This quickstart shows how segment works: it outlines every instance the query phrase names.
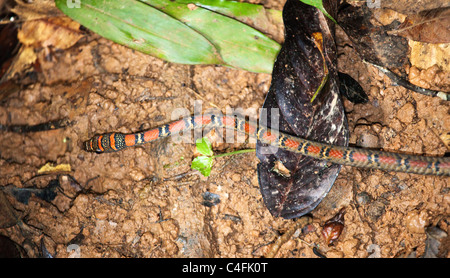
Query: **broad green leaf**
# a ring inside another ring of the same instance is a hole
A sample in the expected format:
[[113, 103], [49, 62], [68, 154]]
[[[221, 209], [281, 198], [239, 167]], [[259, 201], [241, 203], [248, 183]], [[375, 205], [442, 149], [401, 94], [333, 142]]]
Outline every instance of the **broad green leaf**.
[[86, 0], [80, 1], [80, 8], [69, 7], [67, 0], [56, 0], [55, 3], [57, 7], [67, 15], [89, 29], [112, 41], [171, 62], [187, 64], [223, 64], [214, 47], [207, 39], [197, 32], [181, 22], [150, 6], [135, 0], [106, 1], [94, 0]]
[[[89, 29], [112, 41], [171, 62], [186, 64], [219, 64], [255, 72], [271, 73], [274, 61], [280, 49], [280, 45], [263, 34], [247, 25], [211, 9], [186, 4], [186, 0], [121, 0], [111, 1], [87, 0], [79, 1], [81, 8], [69, 8], [67, 0], [55, 0], [56, 6], [67, 15]], [[241, 13], [245, 15], [242, 3], [230, 2], [222, 5], [233, 7], [232, 12], [240, 11], [235, 7], [240, 6]], [[246, 16], [258, 10], [250, 8]]]
[[212, 156], [213, 154], [212, 147], [210, 142], [208, 138], [204, 137], [196, 140], [196, 144], [197, 150], [200, 154], [207, 156]]
[[229, 17], [198, 6], [191, 8], [189, 5], [168, 0], [141, 0], [144, 2], [179, 20], [198, 32], [208, 39], [216, 48], [227, 65], [249, 71], [271, 73], [274, 61], [280, 49], [280, 45], [260, 32], [249, 26]]
[[213, 162], [213, 158], [212, 157], [202, 156], [198, 156], [200, 157], [196, 157], [192, 162], [191, 167], [192, 169], [200, 171], [201, 174], [207, 177], [208, 176], [209, 176], [211, 171]]
[[336, 20], [330, 15], [328, 13], [323, 6], [322, 0], [299, 0], [304, 3], [315, 7], [319, 9], [323, 14], [329, 18], [335, 23], [337, 24]]

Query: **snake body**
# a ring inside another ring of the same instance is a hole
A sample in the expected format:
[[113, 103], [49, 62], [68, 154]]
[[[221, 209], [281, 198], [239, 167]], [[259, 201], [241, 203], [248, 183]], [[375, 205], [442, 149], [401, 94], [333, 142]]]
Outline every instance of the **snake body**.
[[204, 114], [187, 117], [146, 131], [128, 134], [118, 133], [108, 133], [94, 136], [84, 143], [84, 149], [89, 152], [105, 153], [118, 151], [133, 146], [139, 145], [193, 129], [210, 128], [223, 128], [230, 129], [245, 133], [259, 140], [263, 143], [273, 145], [283, 149], [318, 159], [325, 160], [333, 163], [358, 167], [419, 174], [432, 175], [450, 176], [450, 157], [438, 157], [420, 156], [387, 152], [349, 147], [338, 146], [307, 140], [251, 123], [241, 117], [210, 114]]

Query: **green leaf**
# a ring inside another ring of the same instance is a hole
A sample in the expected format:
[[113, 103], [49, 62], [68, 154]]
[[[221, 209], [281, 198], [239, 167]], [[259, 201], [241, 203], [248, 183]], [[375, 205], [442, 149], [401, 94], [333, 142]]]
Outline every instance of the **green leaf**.
[[209, 176], [211, 171], [213, 162], [213, 158], [212, 157], [204, 156], [201, 156], [197, 157], [192, 161], [191, 168], [196, 170], [200, 171], [201, 174], [207, 177]]
[[177, 0], [178, 3], [182, 3], [187, 4], [191, 3], [196, 5], [196, 6], [204, 8], [226, 16], [234, 18], [242, 22], [253, 22], [252, 26], [259, 29], [260, 25], [267, 25], [269, 20], [275, 21], [276, 24], [283, 24], [282, 16], [282, 12], [278, 10], [268, 9], [264, 8], [264, 6], [247, 3], [238, 2], [234, 1], [220, 0]]
[[115, 42], [171, 62], [187, 64], [199, 64], [204, 63], [219, 64], [223, 63], [214, 46], [203, 36], [183, 23], [148, 5], [138, 1], [132, 0], [108, 1], [107, 4], [103, 1], [97, 0], [86, 0], [80, 1], [80, 8], [68, 7], [68, 1], [64, 0], [56, 0], [55, 3], [57, 7], [67, 15], [84, 26], [106, 38]]
[[[89, 29], [110, 40], [170, 62], [186, 64], [219, 64], [255, 72], [271, 73], [274, 61], [280, 49], [280, 45], [255, 29], [226, 15], [216, 12], [209, 6], [205, 8], [188, 6], [186, 0], [118, 0], [112, 1], [86, 0], [80, 1], [80, 8], [68, 7], [68, 0], [55, 0], [56, 6], [67, 15]], [[242, 3], [230, 2], [225, 5], [234, 9], [227, 9], [234, 13], [241, 12], [247, 16], [258, 9], [251, 9], [246, 13]]]
[[249, 26], [229, 17], [198, 6], [192, 9], [189, 8], [187, 4], [169, 0], [141, 0], [144, 2], [179, 20], [198, 32], [206, 38], [215, 46], [226, 65], [254, 72], [260, 72], [271, 73], [276, 56], [280, 49], [280, 45], [260, 32]]
[[328, 79], [329, 75], [327, 72], [323, 77], [321, 82], [319, 86], [315, 92], [313, 96], [310, 101], [312, 103], [318, 94], [319, 94], [323, 87], [326, 83]]
[[197, 139], [196, 142], [197, 151], [201, 154], [207, 156], [212, 156], [213, 154], [212, 147], [210, 142], [208, 138], [204, 137], [203, 138]]
[[323, 6], [322, 0], [299, 0], [302, 2], [309, 5], [313, 6], [317, 8], [326, 16], [330, 19], [336, 24], [337, 24], [336, 20], [330, 15], [328, 13]]

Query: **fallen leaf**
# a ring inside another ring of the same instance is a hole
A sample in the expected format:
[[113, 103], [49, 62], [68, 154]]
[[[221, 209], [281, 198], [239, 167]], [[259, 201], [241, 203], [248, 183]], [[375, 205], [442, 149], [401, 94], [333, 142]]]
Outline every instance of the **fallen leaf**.
[[358, 103], [367, 103], [369, 99], [367, 95], [364, 90], [358, 82], [349, 75], [344, 73], [339, 72], [338, 74], [340, 83], [339, 90], [342, 96], [346, 97], [347, 99], [353, 103], [357, 104]]
[[342, 208], [336, 215], [327, 221], [326, 222], [323, 227], [322, 234], [326, 240], [326, 244], [329, 245], [333, 244], [340, 236], [344, 228], [344, 220], [345, 208]]
[[55, 17], [51, 18], [31, 20], [24, 22], [18, 33], [18, 38], [20, 42], [27, 46], [40, 47], [48, 47], [52, 46], [59, 49], [67, 49], [76, 43], [83, 35], [79, 29], [80, 25], [76, 22], [67, 17]]
[[[336, 61], [336, 54], [333, 35], [332, 31], [334, 27], [332, 21], [327, 19], [318, 9], [296, 0], [288, 0], [283, 10], [283, 17], [285, 24], [285, 42], [277, 58], [273, 69], [272, 82], [260, 116], [260, 124], [277, 130], [277, 123], [280, 131], [308, 139], [340, 145], [348, 145], [348, 130], [338, 87]], [[271, 151], [269, 146], [258, 140], [257, 147], [257, 155], [260, 160], [257, 170], [260, 189], [265, 205], [273, 216], [289, 219], [299, 217], [312, 211], [322, 200], [330, 190], [341, 168], [341, 165], [330, 165], [320, 160], [307, 157], [281, 149]], [[311, 102], [312, 97], [317, 93], [317, 97]], [[334, 16], [335, 12], [330, 9], [330, 14]], [[280, 113], [277, 120], [275, 112]], [[325, 2], [324, 7], [330, 6]], [[326, 83], [323, 79], [328, 76]], [[335, 1], [329, 1], [331, 5]], [[317, 91], [323, 85], [322, 89]]]
[[345, 31], [359, 55], [362, 59], [371, 63], [389, 68], [398, 68], [404, 66], [408, 61], [408, 48], [407, 39], [397, 36], [388, 35], [386, 32], [392, 30], [397, 23], [393, 23], [386, 26], [380, 26], [374, 25], [372, 20], [374, 11], [366, 6], [356, 7], [350, 5], [346, 5], [341, 8], [338, 15], [338, 22], [340, 27]]
[[10, 78], [18, 74], [24, 73], [31, 70], [31, 65], [35, 64], [37, 59], [36, 48], [44, 48], [44, 51], [49, 52], [49, 47], [53, 47], [59, 49], [66, 49], [74, 45], [83, 35], [79, 29], [80, 25], [66, 16], [56, 17], [42, 17], [44, 14], [40, 14], [42, 18], [36, 19], [28, 20], [23, 23], [17, 34], [18, 40], [23, 44], [10, 66], [4, 77], [5, 80]]
[[56, 179], [50, 181], [46, 187], [42, 188], [38, 188], [34, 186], [32, 187], [21, 188], [13, 185], [8, 185], [4, 187], [4, 191], [15, 197], [14, 198], [18, 201], [26, 205], [28, 205], [30, 197], [34, 195], [36, 197], [47, 202], [51, 202], [56, 198], [57, 194], [57, 189], [59, 186], [59, 181]]
[[427, 237], [425, 243], [426, 246], [423, 258], [436, 258], [440, 257], [439, 255], [439, 251], [441, 244], [441, 240], [448, 236], [446, 232], [436, 227], [433, 226], [431, 227], [426, 228], [426, 233]]
[[17, 54], [14, 58], [10, 66], [5, 74], [3, 78], [6, 80], [13, 76], [17, 73], [24, 73], [31, 69], [31, 65], [35, 63], [37, 58], [36, 53], [35, 53], [33, 48], [22, 45]]
[[63, 14], [56, 8], [53, 0], [35, 0], [33, 1], [15, 1], [15, 6], [10, 10], [15, 14], [23, 21], [33, 20], [38, 19], [53, 17], [62, 16]]
[[450, 8], [441, 8], [425, 11], [423, 11], [416, 15], [408, 16], [405, 20], [396, 30], [390, 31], [387, 33], [404, 37], [411, 40], [435, 44], [444, 43], [450, 43]]
[[51, 165], [51, 163], [47, 163], [38, 170], [38, 174], [61, 172], [69, 172], [71, 171], [71, 167], [70, 164], [61, 164], [54, 166]]

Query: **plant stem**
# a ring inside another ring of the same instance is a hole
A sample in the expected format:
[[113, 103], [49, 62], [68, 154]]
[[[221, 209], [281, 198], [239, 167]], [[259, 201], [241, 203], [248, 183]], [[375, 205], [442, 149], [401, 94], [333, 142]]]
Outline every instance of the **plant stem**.
[[245, 153], [254, 152], [257, 150], [255, 149], [246, 149], [242, 150], [239, 150], [227, 153], [220, 154], [216, 155], [213, 156], [213, 158], [223, 157], [224, 156], [240, 154]]

